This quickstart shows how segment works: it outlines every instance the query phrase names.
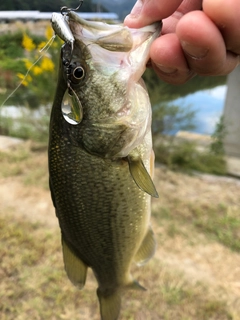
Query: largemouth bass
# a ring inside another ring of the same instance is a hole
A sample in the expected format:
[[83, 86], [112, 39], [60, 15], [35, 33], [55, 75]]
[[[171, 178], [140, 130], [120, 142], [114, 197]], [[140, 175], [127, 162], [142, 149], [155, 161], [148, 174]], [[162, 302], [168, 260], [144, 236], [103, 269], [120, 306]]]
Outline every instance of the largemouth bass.
[[73, 284], [82, 290], [85, 284], [88, 267], [92, 268], [98, 283], [97, 292], [102, 320], [116, 320], [119, 316], [122, 292], [125, 288], [145, 290], [132, 276], [130, 270], [133, 261], [140, 265], [145, 263], [154, 255], [156, 244], [150, 224], [150, 204], [151, 196], [158, 196], [152, 180], [154, 164], [151, 133], [151, 108], [148, 95], [141, 78], [149, 56], [148, 52], [152, 41], [160, 34], [161, 24], [157, 23], [139, 30], [96, 22], [83, 21], [75, 12], [69, 12], [69, 26], [74, 38], [74, 42], [64, 44], [62, 48], [58, 83], [52, 110], [50, 126], [49, 157], [50, 187], [53, 201], [61, 229], [63, 256], [66, 273]]

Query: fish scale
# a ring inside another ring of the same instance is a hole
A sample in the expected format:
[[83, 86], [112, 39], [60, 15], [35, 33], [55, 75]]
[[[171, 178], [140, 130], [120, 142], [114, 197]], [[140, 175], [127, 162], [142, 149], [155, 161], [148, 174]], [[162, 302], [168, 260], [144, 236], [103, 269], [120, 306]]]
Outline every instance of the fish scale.
[[[131, 235], [132, 241], [135, 245], [136, 239], [133, 238], [133, 230], [126, 229], [126, 221], [130, 220], [127, 225], [131, 223], [135, 226], [141, 218], [141, 214], [136, 216], [134, 222], [132, 217], [123, 213], [129, 210], [127, 202], [118, 197], [120, 188], [118, 184], [113, 183], [112, 181], [118, 181], [118, 177], [124, 176], [128, 186], [130, 181], [135, 192], [131, 188], [131, 193], [133, 200], [132, 209], [141, 211], [141, 204], [138, 200], [138, 195], [142, 193], [132, 180], [129, 172], [127, 162], [121, 170], [116, 171], [114, 166], [112, 166], [113, 173], [109, 172], [109, 164], [102, 160], [102, 166], [99, 166], [99, 158], [90, 155], [75, 147], [72, 151], [67, 148], [61, 152], [66, 153], [80, 162], [78, 167], [79, 179], [74, 178], [76, 183], [72, 184], [71, 170], [67, 169], [68, 175], [67, 181], [63, 173], [65, 169], [65, 162], [61, 167], [58, 163], [58, 172], [52, 172], [51, 184], [58, 183], [58, 187], [55, 192], [55, 200], [60, 207], [64, 207], [64, 213], [57, 209], [57, 214], [60, 220], [60, 224], [66, 238], [70, 238], [76, 247], [87, 248], [87, 257], [90, 253], [88, 248], [92, 246], [92, 255], [94, 260], [101, 261], [97, 256], [100, 248], [98, 247], [99, 241], [106, 230], [112, 230], [112, 237], [108, 237], [108, 242], [106, 246], [107, 251], [113, 252], [113, 246], [110, 240], [115, 240], [116, 244], [120, 242], [121, 238], [121, 245], [117, 251], [120, 252], [130, 245], [128, 237], [126, 236], [127, 230]], [[84, 200], [82, 194], [79, 190], [83, 184], [88, 185], [88, 189], [84, 189]], [[79, 233], [79, 229], [84, 230], [83, 238]], [[80, 204], [76, 208], [75, 202], [81, 199]], [[50, 158], [55, 158], [54, 152], [50, 152]], [[126, 195], [124, 184], [122, 184], [123, 190], [122, 192]], [[108, 173], [108, 180], [104, 172], [104, 168]], [[89, 265], [94, 266], [94, 262], [88, 261]], [[82, 206], [84, 206], [85, 215], [82, 214]], [[71, 189], [66, 188], [67, 184], [71, 184]], [[99, 191], [95, 194], [91, 191], [95, 189]], [[52, 139], [56, 138], [60, 141], [61, 137], [52, 137]], [[124, 214], [118, 216], [118, 210]], [[117, 199], [113, 205], [113, 198]], [[69, 125], [63, 121], [63, 125]], [[81, 252], [82, 258], [85, 252]], [[72, 231], [68, 235], [68, 230]], [[142, 236], [140, 233], [140, 243]], [[84, 257], [85, 262], [88, 259]], [[89, 172], [93, 173], [92, 177]], [[104, 197], [100, 196], [104, 193]], [[139, 237], [139, 233], [135, 236]], [[64, 183], [61, 182], [64, 178]], [[125, 240], [125, 245], [122, 241]], [[117, 232], [116, 225], [118, 226]]]
[[[139, 81], [148, 59], [149, 44], [159, 35], [161, 26], [157, 24], [138, 30], [132, 30], [122, 26], [109, 26], [105, 24], [84, 21], [72, 12], [68, 12], [69, 26], [74, 38], [73, 47], [67, 43], [63, 45], [62, 49], [57, 88], [51, 115], [49, 145], [49, 168], [51, 193], [62, 235], [63, 259], [66, 272], [73, 284], [82, 290], [86, 280], [87, 268], [91, 267], [96, 277], [98, 284], [97, 292], [102, 320], [115, 320], [119, 318], [122, 290], [127, 289], [146, 290], [132, 278], [130, 270], [133, 262], [140, 264], [146, 263], [154, 254], [156, 243], [150, 224], [151, 204], [151, 195], [156, 197], [157, 193], [152, 181], [153, 163], [151, 132], [151, 108], [147, 92]], [[74, 71], [77, 67], [84, 77], [74, 78]], [[127, 38], [127, 46], [123, 45]], [[136, 49], [137, 55], [133, 56]], [[138, 58], [141, 53], [142, 59]]]

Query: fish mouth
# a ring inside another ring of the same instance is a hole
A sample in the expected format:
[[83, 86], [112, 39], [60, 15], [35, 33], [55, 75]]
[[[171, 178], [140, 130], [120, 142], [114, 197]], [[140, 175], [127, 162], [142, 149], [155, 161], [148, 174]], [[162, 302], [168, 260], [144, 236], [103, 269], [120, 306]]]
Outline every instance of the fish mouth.
[[[142, 62], [143, 56], [147, 54], [148, 49], [153, 40], [159, 36], [162, 28], [162, 22], [156, 22], [148, 26], [137, 29], [128, 28], [128, 27], [121, 24], [114, 24], [110, 25], [102, 22], [96, 21], [87, 21], [81, 18], [77, 13], [73, 12], [69, 12], [69, 25], [75, 40], [79, 40], [88, 45], [96, 45], [100, 48], [104, 49], [111, 52], [119, 53], [134, 52], [137, 48], [141, 47], [141, 55], [139, 58]], [[135, 57], [130, 57], [131, 61], [137, 58]], [[138, 49], [138, 54], [140, 53]]]
[[[149, 59], [149, 49], [152, 43], [160, 34], [162, 23], [157, 22], [145, 27], [138, 29], [132, 29], [122, 25], [109, 25], [101, 22], [87, 21], [83, 20], [74, 12], [69, 12], [69, 25], [75, 40], [73, 54], [73, 59], [77, 59], [85, 62], [88, 66], [89, 77], [86, 78], [86, 87], [76, 87], [76, 92], [83, 106], [83, 119], [81, 125], [81, 129], [83, 140], [83, 144], [88, 152], [105, 157], [117, 156], [121, 157], [125, 157], [142, 142], [145, 136], [151, 129], [151, 107], [148, 95], [143, 83], [140, 79], [146, 68], [146, 64]], [[93, 103], [88, 101], [88, 94], [95, 94]], [[88, 90], [86, 95], [85, 88]], [[107, 83], [105, 87], [103, 83]]]

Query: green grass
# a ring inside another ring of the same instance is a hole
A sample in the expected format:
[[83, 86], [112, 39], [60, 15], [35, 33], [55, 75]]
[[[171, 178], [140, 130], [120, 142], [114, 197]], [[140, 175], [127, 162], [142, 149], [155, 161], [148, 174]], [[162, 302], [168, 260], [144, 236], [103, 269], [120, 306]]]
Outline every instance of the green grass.
[[177, 143], [170, 140], [173, 138], [164, 138], [161, 142], [156, 145], [154, 149], [155, 151], [156, 161], [157, 161], [166, 165], [173, 170], [181, 170], [186, 172], [195, 171], [214, 174], [219, 175], [226, 175], [226, 163], [223, 154], [216, 154], [207, 148], [203, 151], [198, 151], [196, 143], [189, 141], [182, 141]]
[[24, 143], [23, 145], [10, 152], [0, 152], [0, 164], [1, 162], [0, 178], [14, 177], [18, 179], [24, 183], [24, 185], [32, 185], [46, 189], [48, 189], [48, 164], [46, 154], [47, 156], [47, 146], [44, 144], [38, 144], [29, 142]]
[[[0, 319], [7, 320], [24, 319], [43, 320], [99, 320], [99, 309], [96, 294], [97, 283], [90, 270], [84, 290], [78, 291], [67, 278], [63, 266], [59, 228], [42, 222], [31, 222], [18, 215], [19, 208], [13, 204], [9, 207], [4, 205], [4, 211], [0, 208]], [[200, 186], [194, 177], [172, 172], [166, 169], [160, 171], [159, 193], [158, 206], [154, 205], [152, 222], [156, 235], [159, 249], [163, 248], [170, 255], [179, 250], [185, 252], [184, 244], [194, 249], [197, 245], [207, 246], [213, 243], [221, 244], [239, 253], [240, 232], [240, 222], [239, 207], [236, 200], [232, 194], [226, 196], [219, 194], [219, 199], [204, 200], [204, 188]], [[160, 250], [154, 258], [146, 265], [140, 268], [133, 266], [132, 273], [135, 279], [142, 285], [147, 288], [147, 292], [135, 291], [124, 292], [120, 320], [156, 320], [160, 319], [169, 320], [239, 320], [239, 309], [234, 307], [227, 295], [225, 287], [195, 280], [176, 264], [174, 268], [165, 262]], [[29, 192], [29, 185], [40, 190], [44, 189], [48, 181], [46, 146], [30, 142], [10, 152], [0, 152], [0, 177], [2, 185], [8, 179], [16, 180]], [[196, 200], [192, 200], [188, 193], [197, 192]], [[183, 188], [190, 185], [189, 190], [182, 194]], [[179, 240], [184, 246], [179, 246]], [[33, 193], [28, 195], [33, 198]]]
[[235, 251], [240, 252], [240, 214], [239, 210], [232, 210], [228, 207], [220, 205], [216, 208], [210, 208], [207, 210], [207, 214], [201, 215], [194, 213], [194, 225], [201, 231], [211, 236], [218, 241], [228, 247]]
[[[91, 272], [88, 279], [86, 287], [82, 292], [78, 291], [69, 283], [64, 272], [61, 254], [59, 232], [55, 230], [48, 231], [46, 226], [21, 220], [17, 222], [5, 217], [0, 219], [0, 255], [1, 259], [0, 274], [2, 280], [0, 286], [0, 318], [4, 320], [21, 319], [91, 319], [83, 316], [89, 314], [92, 319], [99, 319], [98, 305], [95, 293], [96, 283]], [[146, 315], [145, 319], [169, 319], [173, 320], [194, 319], [203, 320], [207, 319], [226, 320], [233, 319], [228, 310], [226, 303], [211, 296], [203, 285], [199, 284], [193, 287], [183, 279], [181, 274], [169, 272], [159, 261], [154, 260], [142, 268], [134, 268], [133, 273], [148, 290], [146, 293], [135, 291], [127, 292], [123, 300], [122, 320], [138, 319], [138, 315]]]
[[176, 199], [173, 194], [172, 199], [169, 199], [169, 205], [158, 208], [158, 211], [153, 211], [153, 215], [157, 220], [160, 225], [164, 222], [165, 228], [167, 231], [169, 237], [173, 237], [178, 234], [182, 234], [181, 227], [179, 226], [188, 226], [195, 229], [198, 232], [203, 233], [211, 239], [216, 241], [236, 252], [240, 252], [240, 207], [233, 208], [226, 204], [222, 204], [200, 203], [191, 203], [185, 199]]
[[[0, 285], [0, 319], [15, 319], [20, 316], [23, 319], [64, 319], [62, 316], [67, 312], [66, 305], [68, 305], [69, 309], [74, 308], [77, 315], [78, 309], [82, 303], [79, 294], [68, 282], [65, 276], [63, 268], [60, 247], [60, 241], [58, 232], [51, 233], [43, 226], [39, 224], [32, 224], [24, 221], [12, 222], [11, 219], [4, 218], [0, 220], [0, 235], [1, 241], [0, 248], [2, 260], [0, 269], [1, 279], [5, 279]], [[88, 296], [86, 300], [91, 297]]]

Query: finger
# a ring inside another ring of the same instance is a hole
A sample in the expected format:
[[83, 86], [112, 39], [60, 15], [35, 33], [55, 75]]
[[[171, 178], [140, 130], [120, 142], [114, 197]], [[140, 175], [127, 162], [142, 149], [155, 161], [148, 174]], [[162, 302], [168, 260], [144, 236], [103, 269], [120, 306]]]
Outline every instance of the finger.
[[182, 2], [175, 12], [170, 16], [165, 19], [164, 19], [163, 23], [162, 34], [170, 33], [175, 32], [177, 23], [178, 23], [182, 16], [191, 11], [196, 10], [200, 10], [202, 7], [202, 0], [193, 0], [195, 1], [189, 0], [183, 0]]
[[174, 84], [180, 84], [185, 82], [194, 76], [194, 72], [189, 69], [185, 56], [178, 38], [177, 38], [176, 34], [168, 34], [162, 36], [154, 41], [150, 49], [150, 57], [152, 66], [155, 71], [160, 78], [165, 81]]
[[125, 19], [124, 24], [132, 28], [139, 28], [148, 25], [152, 23], [163, 19], [169, 16], [178, 8], [182, 1], [183, 0], [170, 0], [172, 1], [166, 0], [138, 0], [132, 10], [130, 14]]
[[232, 71], [238, 65], [238, 59], [237, 55], [227, 53], [224, 40], [218, 28], [204, 12], [200, 11], [194, 11], [185, 15], [179, 22], [176, 28], [176, 33], [180, 41], [186, 57], [189, 67], [197, 73], [201, 75], [217, 75], [226, 74]]
[[217, 25], [221, 32], [225, 42], [227, 50], [231, 51], [235, 53], [240, 54], [240, 1], [238, 0], [204, 0], [203, 3], [203, 10], [213, 22]]

